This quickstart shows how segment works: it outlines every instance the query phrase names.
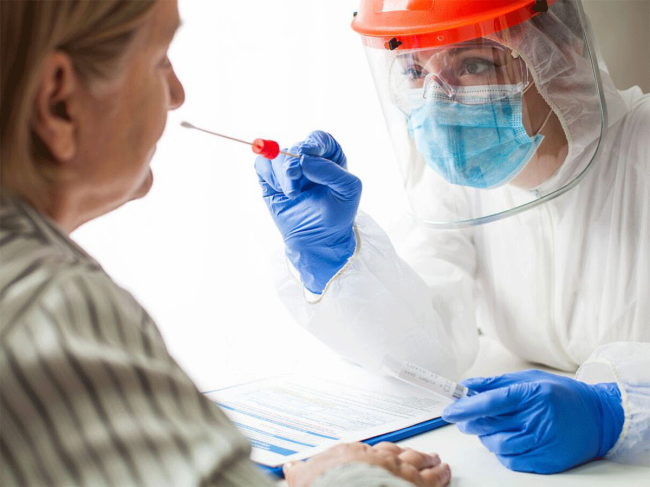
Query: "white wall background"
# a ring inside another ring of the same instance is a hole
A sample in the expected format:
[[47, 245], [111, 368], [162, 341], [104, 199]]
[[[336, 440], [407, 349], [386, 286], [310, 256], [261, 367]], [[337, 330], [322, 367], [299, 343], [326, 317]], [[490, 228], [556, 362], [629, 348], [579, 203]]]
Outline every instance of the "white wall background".
[[645, 93], [650, 92], [650, 0], [583, 0], [584, 8], [591, 21], [602, 50], [603, 55], [616, 86], [620, 89], [625, 89], [638, 84]]
[[366, 184], [362, 203], [385, 225], [392, 219], [398, 174], [360, 39], [349, 27], [357, 0], [315, 1], [294, 0], [266, 1], [179, 0], [183, 23], [169, 54], [186, 91], [186, 104], [171, 115], [152, 164], [155, 181], [151, 194], [79, 229], [74, 236], [120, 284], [132, 292], [157, 321], [172, 354], [204, 390], [260, 372], [261, 365], [269, 373], [289, 370], [298, 359], [323, 348], [295, 324], [274, 291], [271, 272], [271, 255], [282, 248], [282, 241], [264, 205], [253, 164], [255, 158], [249, 147], [179, 127], [181, 119], [243, 139], [271, 138], [286, 146], [303, 139], [311, 130], [322, 129], [334, 134], [347, 152], [350, 167]]
[[153, 162], [155, 184], [147, 198], [132, 203], [79, 229], [74, 236], [120, 284], [130, 290], [155, 318], [172, 354], [204, 390], [247, 379], [260, 373], [284, 373], [308, 358], [315, 362], [331, 354], [295, 324], [274, 293], [270, 264], [272, 255], [283, 245], [262, 201], [250, 148], [178, 127], [181, 119], [243, 139], [272, 138], [289, 146], [317, 128], [331, 132], [340, 141], [348, 157], [350, 170], [359, 175], [364, 183], [362, 206], [387, 228], [398, 216], [399, 196], [398, 173], [359, 37], [349, 27], [358, 0], [251, 0], [247, 1], [179, 0], [183, 24], [169, 54], [187, 93], [185, 106], [170, 115], [168, 125]]

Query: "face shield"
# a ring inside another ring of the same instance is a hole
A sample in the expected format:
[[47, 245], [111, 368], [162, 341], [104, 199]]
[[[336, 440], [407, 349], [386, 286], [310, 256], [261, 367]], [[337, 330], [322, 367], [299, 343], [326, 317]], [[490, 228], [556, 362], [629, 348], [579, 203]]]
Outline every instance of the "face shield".
[[556, 0], [546, 12], [537, 4], [548, 2], [512, 0], [364, 0], [352, 26], [362, 35], [370, 66], [400, 168], [411, 213], [417, 220], [441, 228], [463, 227], [496, 220], [532, 207], [566, 192], [580, 180], [596, 155], [605, 122], [597, 65], [591, 54], [581, 6], [573, 0]]

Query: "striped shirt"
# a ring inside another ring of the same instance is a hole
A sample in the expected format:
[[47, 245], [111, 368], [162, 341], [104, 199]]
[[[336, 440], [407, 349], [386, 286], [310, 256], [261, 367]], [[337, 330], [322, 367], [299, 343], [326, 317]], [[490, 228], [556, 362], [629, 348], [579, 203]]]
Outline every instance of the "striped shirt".
[[[23, 202], [3, 197], [0, 206], [0, 447], [0, 485], [186, 485], [259, 486], [274, 484], [249, 461], [250, 445], [215, 404], [202, 395], [170, 355], [154, 322], [130, 294], [116, 285], [96, 262], [50, 221]], [[406, 485], [375, 466], [354, 465], [320, 477], [317, 485]]]

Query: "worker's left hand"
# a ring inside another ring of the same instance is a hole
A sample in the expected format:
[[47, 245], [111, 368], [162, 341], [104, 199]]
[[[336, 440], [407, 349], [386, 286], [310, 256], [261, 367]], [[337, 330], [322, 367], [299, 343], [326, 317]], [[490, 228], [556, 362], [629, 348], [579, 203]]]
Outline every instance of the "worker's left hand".
[[530, 370], [489, 378], [476, 378], [467, 380], [462, 383], [478, 394], [461, 399], [447, 407], [443, 413], [443, 420], [456, 423], [462, 432], [479, 436], [481, 442], [507, 467], [513, 470], [546, 474], [560, 472], [605, 455], [613, 447], [620, 435], [624, 420], [620, 391], [615, 383], [589, 385], [570, 378], [535, 370]]

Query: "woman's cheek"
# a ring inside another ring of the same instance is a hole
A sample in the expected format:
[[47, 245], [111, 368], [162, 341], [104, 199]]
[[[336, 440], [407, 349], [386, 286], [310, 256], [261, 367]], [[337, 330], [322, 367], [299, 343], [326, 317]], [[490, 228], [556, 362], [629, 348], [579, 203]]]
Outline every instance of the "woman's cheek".
[[170, 103], [170, 97], [168, 88], [166, 82], [163, 82], [161, 87], [157, 90], [155, 104], [156, 118], [155, 116], [156, 127], [155, 131], [156, 137], [156, 143], [162, 135], [166, 124]]

